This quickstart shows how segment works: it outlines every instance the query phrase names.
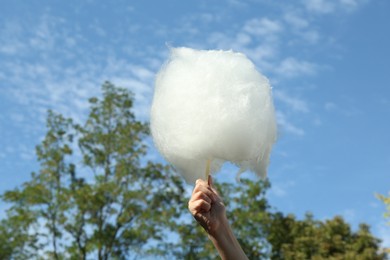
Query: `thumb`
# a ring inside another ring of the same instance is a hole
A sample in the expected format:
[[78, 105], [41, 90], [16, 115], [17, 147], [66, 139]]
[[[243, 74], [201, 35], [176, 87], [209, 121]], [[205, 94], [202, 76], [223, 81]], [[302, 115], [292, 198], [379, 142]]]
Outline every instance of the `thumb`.
[[208, 185], [211, 187], [213, 187], [213, 182], [211, 174], [208, 176]]
[[213, 183], [213, 179], [211, 175], [209, 175], [208, 178], [208, 184], [211, 189], [213, 192], [214, 193], [218, 196], [216, 197], [219, 197], [219, 193], [218, 192], [214, 186]]

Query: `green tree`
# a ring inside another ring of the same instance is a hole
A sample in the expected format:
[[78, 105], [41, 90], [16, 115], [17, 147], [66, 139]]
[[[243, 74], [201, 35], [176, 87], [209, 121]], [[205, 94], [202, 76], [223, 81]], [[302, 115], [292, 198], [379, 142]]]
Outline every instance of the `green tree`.
[[[244, 178], [239, 183], [220, 183], [217, 187], [225, 203], [229, 220], [236, 236], [249, 259], [347, 259], [386, 259], [386, 255], [381, 251], [380, 241], [371, 234], [367, 225], [361, 224], [357, 231], [353, 231], [348, 223], [338, 216], [324, 221], [316, 220], [310, 213], [301, 221], [291, 214], [286, 215], [270, 207], [266, 199], [265, 193], [270, 186], [268, 182], [257, 181], [255, 182]], [[179, 223], [177, 229], [180, 237], [177, 245], [173, 245], [166, 251], [173, 252], [176, 259], [219, 259], [217, 253], [212, 244], [207, 238], [207, 234], [199, 227], [194, 228], [195, 220], [189, 222]], [[184, 219], [191, 219], [190, 215]]]
[[19, 205], [24, 202], [20, 202], [20, 204], [13, 209], [8, 212], [7, 218], [0, 221], [0, 259], [30, 259], [34, 256], [34, 252], [35, 252], [41, 248], [38, 242], [38, 235], [35, 233], [30, 233], [29, 231], [32, 226], [31, 224], [35, 221], [35, 216], [22, 205]]
[[303, 220], [297, 220], [294, 216], [290, 214], [286, 216], [279, 212], [272, 215], [268, 233], [268, 240], [272, 246], [271, 259], [354, 259], [386, 259], [386, 255], [381, 251], [380, 244], [380, 240], [376, 238], [370, 233], [369, 228], [366, 224], [361, 224], [356, 232], [352, 231], [350, 225], [344, 221], [342, 217], [338, 216], [328, 220], [324, 221], [315, 220], [311, 214], [307, 214]]
[[[12, 239], [3, 243], [9, 258], [27, 259], [39, 255], [54, 259], [85, 259], [89, 256], [95, 256], [99, 259], [122, 259], [153, 251], [153, 240], [163, 242], [164, 234], [171, 225], [172, 217], [181, 214], [178, 210], [183, 191], [181, 179], [166, 166], [143, 159], [147, 152], [146, 139], [149, 133], [148, 124], [137, 121], [132, 111], [133, 97], [129, 91], [114, 86], [107, 81], [102, 87], [103, 93], [102, 99], [90, 98], [90, 111], [85, 124], [76, 124], [60, 115], [49, 112], [47, 123], [47, 133], [41, 145], [37, 146], [37, 156], [40, 163], [39, 173], [33, 173], [30, 180], [21, 187], [4, 193], [2, 199], [12, 205], [8, 212], [8, 218], [1, 223], [2, 234], [9, 234]], [[11, 228], [6, 227], [8, 222], [12, 222]], [[23, 234], [28, 237], [19, 237], [18, 234]], [[13, 232], [12, 228], [16, 228], [18, 232]]]
[[[390, 191], [388, 196], [386, 196], [381, 194], [377, 194], [377, 198], [380, 200], [385, 204], [387, 211], [384, 216], [386, 217], [384, 218], [390, 218]], [[390, 222], [389, 223], [390, 225]]]
[[[243, 179], [238, 183], [214, 183], [226, 205], [228, 218], [243, 249], [246, 253], [249, 259], [263, 259], [268, 255], [269, 247], [266, 239], [265, 224], [269, 218], [269, 206], [265, 196], [265, 192], [269, 186], [269, 183], [260, 181], [254, 182], [247, 179]], [[217, 252], [207, 236], [206, 232], [199, 226], [188, 212], [187, 206], [188, 198], [186, 198], [182, 206], [183, 214], [180, 219], [176, 220], [176, 225], [175, 229], [178, 236], [177, 243], [173, 243], [163, 250], [171, 253], [175, 259], [220, 259]]]
[[[377, 198], [383, 202], [385, 204], [386, 208], [387, 211], [385, 212], [384, 216], [386, 219], [390, 219], [390, 191], [388, 196], [386, 196], [381, 194], [377, 194]], [[385, 248], [385, 251], [390, 254], [390, 248]], [[390, 221], [388, 223], [390, 226]]]
[[[133, 97], [130, 92], [106, 82], [102, 87], [102, 98], [90, 98], [90, 109], [84, 124], [80, 124], [53, 112], [48, 113], [47, 132], [41, 144], [37, 146], [36, 152], [40, 166], [39, 171], [31, 174], [31, 179], [19, 187], [4, 193], [1, 198], [10, 205], [5, 218], [0, 221], [0, 259], [129, 259], [147, 255], [168, 259], [219, 259], [218, 254], [202, 229], [195, 222], [187, 210], [188, 197], [184, 196], [183, 180], [167, 166], [146, 159], [149, 130], [148, 125], [137, 120], [132, 111]], [[227, 207], [228, 218], [242, 247], [250, 259], [385, 259], [385, 254], [380, 252], [379, 240], [371, 234], [367, 225], [361, 225], [357, 231], [352, 231], [349, 224], [339, 217], [324, 221], [315, 220], [309, 213], [303, 220], [296, 219], [295, 215], [281, 213], [271, 207], [266, 199], [266, 192], [270, 185], [267, 181], [255, 181], [243, 179], [237, 183], [218, 183], [217, 187]]]

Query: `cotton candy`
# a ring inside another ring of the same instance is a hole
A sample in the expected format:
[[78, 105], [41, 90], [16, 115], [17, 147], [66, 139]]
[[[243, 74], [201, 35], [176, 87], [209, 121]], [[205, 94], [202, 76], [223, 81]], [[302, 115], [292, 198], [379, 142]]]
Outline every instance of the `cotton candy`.
[[151, 110], [151, 132], [156, 147], [165, 158], [169, 162], [183, 175], [187, 182], [192, 183], [199, 178], [205, 179], [207, 161], [211, 162], [210, 173], [216, 173], [224, 162], [229, 161], [240, 167], [239, 173], [249, 170], [264, 178], [268, 166], [271, 149], [276, 139], [276, 122], [269, 81], [257, 71], [254, 64], [243, 54], [231, 51], [213, 50], [196, 50], [188, 48], [172, 48], [169, 59], [162, 67], [156, 77], [154, 95]]

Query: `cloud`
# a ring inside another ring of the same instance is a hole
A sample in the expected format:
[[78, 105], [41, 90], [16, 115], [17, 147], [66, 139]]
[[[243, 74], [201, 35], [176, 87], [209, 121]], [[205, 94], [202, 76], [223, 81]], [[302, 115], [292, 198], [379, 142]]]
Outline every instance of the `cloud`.
[[262, 18], [260, 19], [251, 19], [246, 22], [243, 28], [243, 31], [250, 34], [255, 36], [272, 37], [282, 31], [282, 27], [281, 24], [277, 21], [266, 18]]
[[81, 121], [80, 115], [85, 114], [86, 110], [88, 106], [87, 99], [92, 96], [99, 96], [100, 90], [99, 86], [106, 80], [110, 80], [115, 84], [125, 87], [135, 92], [137, 105], [135, 108], [138, 116], [145, 118], [148, 116], [144, 113], [149, 105], [145, 100], [150, 100], [152, 93], [152, 83], [155, 75], [148, 68], [118, 60], [117, 62], [113, 61], [97, 66], [85, 64], [85, 69], [78, 67], [68, 70], [69, 75], [64, 76], [56, 69], [57, 63], [40, 64], [35, 66], [31, 64], [13, 64], [8, 67], [16, 73], [8, 75], [8, 84], [14, 87], [9, 90], [9, 94], [14, 100], [19, 102], [19, 104], [30, 107], [30, 113], [36, 113], [41, 114], [37, 117], [46, 117], [45, 111], [48, 109], [53, 109], [66, 115], [77, 119]]
[[236, 51], [241, 51], [250, 56], [254, 54], [255, 59], [262, 58], [271, 58], [275, 56], [280, 34], [283, 30], [282, 24], [278, 21], [265, 18], [257, 19], [255, 17], [244, 22], [242, 26], [234, 32], [230, 32], [226, 33], [222, 32], [213, 32], [209, 35], [208, 42], [218, 48], [227, 49], [232, 49]]
[[294, 111], [299, 112], [308, 113], [309, 111], [309, 109], [306, 102], [304, 100], [288, 95], [285, 91], [279, 90], [275, 90], [273, 93], [274, 98], [282, 102], [288, 106], [288, 107]]
[[293, 27], [293, 28], [298, 29], [303, 29], [308, 27], [309, 26], [309, 22], [305, 19], [299, 16], [294, 12], [287, 12], [286, 14], [285, 12], [283, 19], [284, 17], [285, 22]]
[[337, 109], [337, 105], [335, 103], [331, 102], [326, 102], [324, 106], [325, 110], [328, 111], [332, 111]]
[[341, 106], [333, 102], [329, 101], [324, 104], [324, 110], [330, 113], [335, 113], [348, 117], [350, 117], [358, 115], [362, 113], [360, 109], [355, 106], [353, 100], [344, 99], [344, 101]]
[[275, 69], [275, 71], [279, 76], [284, 77], [295, 77], [303, 75], [312, 75], [316, 73], [317, 69], [318, 66], [315, 64], [307, 61], [301, 60], [292, 57], [288, 57], [284, 59], [280, 62], [280, 63]]
[[335, 8], [333, 3], [331, 2], [333, 1], [325, 0], [305, 0], [304, 3], [304, 4], [308, 11], [312, 12], [325, 14], [333, 12]]
[[356, 10], [357, 8], [367, 2], [369, 1], [367, 0], [304, 0], [303, 3], [304, 6], [309, 13], [324, 14], [330, 14], [334, 13], [338, 11], [346, 11], [348, 12]]
[[[13, 49], [7, 47], [0, 50], [0, 55], [9, 55], [0, 62], [0, 79], [1, 99], [9, 106], [7, 112], [1, 116], [2, 125], [0, 129], [5, 136], [11, 136], [12, 141], [4, 140], [1, 144], [8, 147], [1, 153], [0, 158], [9, 158], [16, 157], [25, 162], [34, 159], [34, 147], [30, 142], [37, 143], [42, 137], [48, 109], [51, 109], [73, 119], [77, 122], [83, 122], [88, 113], [88, 98], [94, 96], [100, 96], [100, 86], [106, 80], [111, 80], [114, 84], [130, 89], [135, 95], [134, 111], [139, 120], [148, 120], [154, 77], [154, 64], [158, 63], [154, 55], [153, 61], [145, 58], [145, 62], [139, 59], [133, 62], [112, 55], [102, 54], [101, 49], [97, 49], [94, 45], [89, 49], [84, 45], [79, 47], [78, 42], [81, 38], [77, 36], [77, 31], [71, 33], [74, 28], [65, 24], [61, 19], [45, 14], [30, 23], [28, 28], [24, 25], [17, 22], [13, 22], [0, 28], [0, 46], [14, 46]], [[69, 66], [69, 59], [73, 62]], [[9, 147], [11, 141], [13, 149]]]
[[289, 32], [292, 34], [289, 38], [288, 43], [296, 45], [309, 44], [316, 44], [321, 37], [320, 33], [317, 30], [314, 25], [316, 21], [313, 21], [312, 16], [305, 15], [303, 11], [295, 8], [287, 8], [283, 16], [283, 22], [285, 23], [285, 27], [288, 28]]
[[114, 77], [110, 80], [116, 85], [130, 89], [134, 93], [135, 97], [135, 102], [133, 110], [139, 119], [149, 120], [150, 112], [151, 101], [153, 93], [153, 84], [148, 84], [143, 81], [135, 80], [131, 78], [119, 78]]
[[286, 181], [288, 182], [277, 183], [279, 182], [273, 183], [273, 184], [270, 190], [270, 193], [277, 197], [282, 198], [280, 197], [285, 197], [288, 193], [289, 188], [295, 186], [295, 182], [293, 181]]
[[300, 34], [303, 39], [308, 43], [310, 44], [314, 44], [318, 42], [320, 38], [321, 38], [319, 33], [317, 31], [313, 30], [307, 30], [309, 31], [301, 32]]
[[277, 121], [278, 124], [280, 129], [292, 134], [299, 136], [303, 136], [305, 133], [305, 131], [291, 123], [286, 117], [284, 113], [280, 111], [276, 111], [276, 115]]
[[25, 42], [20, 41], [19, 38], [22, 31], [22, 27], [21, 26], [18, 22], [14, 21], [6, 21], [5, 23], [1, 25], [0, 30], [0, 54], [10, 55], [14, 55], [24, 50], [25, 48]]
[[357, 7], [358, 5], [358, 1], [356, 0], [340, 0], [340, 3], [345, 6], [345, 7], [349, 9], [353, 9]]

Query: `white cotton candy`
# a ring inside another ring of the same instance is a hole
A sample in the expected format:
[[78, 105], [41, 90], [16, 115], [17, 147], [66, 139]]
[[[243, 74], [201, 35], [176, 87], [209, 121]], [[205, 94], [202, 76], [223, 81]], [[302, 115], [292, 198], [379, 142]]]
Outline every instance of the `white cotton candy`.
[[232, 162], [240, 167], [239, 173], [249, 169], [264, 178], [269, 161], [271, 148], [276, 139], [276, 122], [269, 81], [257, 71], [254, 64], [243, 54], [229, 51], [212, 50], [208, 51], [185, 48], [173, 48], [169, 59], [161, 69], [156, 78], [155, 89], [151, 112], [151, 132], [156, 146], [163, 156], [183, 175], [187, 182], [192, 183], [198, 178], [205, 179], [207, 161], [211, 159], [211, 173], [215, 173], [226, 160]]

